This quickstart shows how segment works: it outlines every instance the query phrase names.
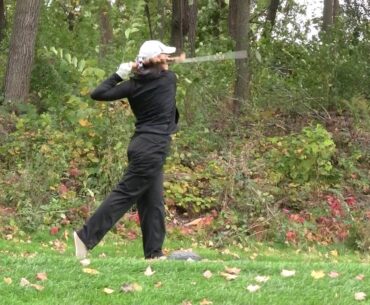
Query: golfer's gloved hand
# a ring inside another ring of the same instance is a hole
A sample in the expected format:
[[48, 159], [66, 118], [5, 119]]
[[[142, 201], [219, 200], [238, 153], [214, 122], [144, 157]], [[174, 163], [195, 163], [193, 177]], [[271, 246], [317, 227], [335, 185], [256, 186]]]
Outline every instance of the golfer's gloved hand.
[[122, 78], [120, 79], [125, 79], [130, 73], [132, 69], [132, 63], [123, 63], [118, 67], [118, 71], [117, 69], [116, 74], [120, 76]]

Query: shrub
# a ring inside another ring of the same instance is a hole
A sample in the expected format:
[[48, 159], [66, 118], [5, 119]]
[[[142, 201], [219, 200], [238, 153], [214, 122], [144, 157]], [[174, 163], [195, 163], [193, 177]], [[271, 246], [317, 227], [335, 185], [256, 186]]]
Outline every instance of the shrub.
[[307, 183], [324, 181], [330, 178], [334, 177], [334, 170], [332, 158], [336, 150], [335, 144], [330, 134], [320, 124], [315, 127], [305, 127], [300, 134], [281, 137], [274, 137], [267, 140], [269, 144], [269, 149], [266, 154], [269, 163], [270, 171], [270, 175], [278, 182], [284, 182], [293, 183], [301, 185]]

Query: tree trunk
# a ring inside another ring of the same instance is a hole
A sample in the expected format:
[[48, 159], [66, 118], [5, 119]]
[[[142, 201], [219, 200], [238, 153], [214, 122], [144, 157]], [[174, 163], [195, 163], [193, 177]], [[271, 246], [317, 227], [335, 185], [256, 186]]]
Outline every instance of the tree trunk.
[[41, 5], [41, 0], [20, 0], [16, 2], [16, 8], [11, 39], [10, 43], [9, 54], [5, 79], [5, 101], [22, 102], [26, 101], [29, 91], [31, 72], [35, 49], [35, 44], [39, 17]]
[[6, 22], [5, 15], [5, 11], [4, 0], [0, 0], [0, 44], [2, 40], [3, 40], [5, 31]]
[[196, 38], [197, 18], [198, 9], [197, 6], [197, 0], [189, 0], [188, 5], [189, 3], [189, 31], [188, 35], [190, 48], [190, 54], [193, 58], [195, 55], [195, 48]]
[[238, 1], [240, 0], [229, 0], [229, 6], [228, 23], [228, 27], [230, 36], [235, 40], [236, 38], [237, 25], [238, 11]]
[[178, 51], [182, 51], [184, 47], [184, 37], [186, 34], [188, 29], [188, 25], [187, 10], [186, 11], [187, 4], [187, 0], [172, 0], [172, 20], [171, 39], [171, 43], [176, 47]]
[[[242, 50], [246, 50], [249, 55], [249, 48], [250, 6], [250, 0], [238, 0], [229, 2], [236, 6], [236, 8], [232, 8], [236, 11], [236, 16], [235, 25], [236, 23], [235, 31], [236, 51]], [[249, 94], [249, 89], [250, 73], [248, 63], [249, 57], [248, 55], [247, 59], [236, 59], [236, 79], [234, 91], [233, 110], [234, 115], [239, 116], [241, 112], [242, 108], [242, 104], [248, 100]]]
[[271, 33], [275, 24], [276, 17], [278, 9], [280, 4], [280, 0], [271, 0], [270, 4], [268, 8], [268, 11], [266, 19], [266, 23], [264, 32], [264, 36], [267, 36], [268, 33]]
[[149, 4], [148, 0], [146, 0], [145, 3], [145, 12], [148, 22], [149, 31], [150, 35], [150, 39], [152, 40], [154, 39], [151, 20], [149, 5]]
[[335, 25], [338, 16], [340, 12], [340, 7], [339, 0], [334, 0], [333, 9], [333, 22]]
[[108, 49], [109, 45], [113, 40], [113, 31], [112, 26], [110, 22], [109, 15], [110, 7], [110, 3], [105, 0], [104, 1], [101, 6], [99, 11], [100, 31], [100, 44], [101, 42], [100, 49], [100, 58], [104, 58], [106, 56]]
[[163, 3], [163, 0], [158, 0], [157, 5], [157, 13], [159, 17], [159, 21], [158, 30], [157, 30], [160, 41], [162, 41], [164, 37], [165, 23], [165, 3]]
[[332, 26], [333, 22], [333, 16], [334, 0], [324, 0], [323, 18], [323, 22], [322, 29], [324, 32], [328, 31], [328, 29]]

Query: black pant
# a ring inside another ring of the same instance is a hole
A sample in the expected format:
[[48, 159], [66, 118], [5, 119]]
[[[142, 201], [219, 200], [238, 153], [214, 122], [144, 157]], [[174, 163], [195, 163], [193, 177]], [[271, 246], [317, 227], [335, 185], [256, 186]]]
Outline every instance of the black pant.
[[138, 208], [140, 222], [143, 238], [143, 245], [145, 258], [150, 258], [157, 257], [162, 255], [162, 247], [165, 236], [165, 214], [163, 198], [163, 165], [169, 149], [170, 140], [170, 136], [144, 133], [146, 134], [135, 134], [130, 142], [127, 153], [129, 163], [123, 178], [81, 229], [77, 233], [88, 249], [95, 247], [104, 236], [115, 224], [132, 206], [136, 201]]

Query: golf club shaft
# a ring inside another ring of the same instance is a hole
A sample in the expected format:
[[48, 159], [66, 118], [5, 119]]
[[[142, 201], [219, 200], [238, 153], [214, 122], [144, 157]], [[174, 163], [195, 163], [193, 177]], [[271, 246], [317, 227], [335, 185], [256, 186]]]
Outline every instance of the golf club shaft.
[[226, 60], [231, 59], [243, 59], [247, 57], [247, 53], [246, 50], [241, 50], [243, 51], [238, 51], [212, 55], [202, 56], [191, 58], [186, 58], [177, 62], [178, 63], [197, 63], [201, 62], [218, 61]]

